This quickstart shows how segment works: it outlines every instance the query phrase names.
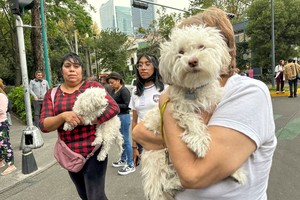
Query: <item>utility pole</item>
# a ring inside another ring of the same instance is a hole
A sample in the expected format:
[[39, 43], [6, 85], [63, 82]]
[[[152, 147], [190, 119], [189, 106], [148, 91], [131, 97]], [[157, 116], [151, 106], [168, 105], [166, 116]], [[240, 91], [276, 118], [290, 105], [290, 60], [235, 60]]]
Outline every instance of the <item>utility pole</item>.
[[272, 77], [271, 75], [272, 79], [272, 87], [276, 86], [275, 85], [275, 80], [273, 76], [274, 73], [275, 75], [275, 40], [274, 25], [274, 0], [271, 0], [271, 7], [272, 23], [272, 29], [271, 27], [272, 31]]
[[[24, 93], [24, 97], [26, 114], [27, 128], [23, 132], [21, 142], [20, 149], [27, 147], [32, 148], [36, 148], [41, 147], [44, 143], [39, 130], [36, 126], [33, 125], [32, 114], [30, 95], [29, 90], [30, 92], [27, 68], [26, 51], [25, 47], [23, 27], [24, 27], [23, 22], [20, 16], [26, 8], [30, 9], [33, 4], [31, 0], [23, 0], [21, 1], [17, 0], [13, 0], [12, 11], [16, 18], [16, 24], [18, 43], [19, 52], [21, 69], [22, 77], [22, 81]], [[29, 26], [24, 26], [27, 27]]]

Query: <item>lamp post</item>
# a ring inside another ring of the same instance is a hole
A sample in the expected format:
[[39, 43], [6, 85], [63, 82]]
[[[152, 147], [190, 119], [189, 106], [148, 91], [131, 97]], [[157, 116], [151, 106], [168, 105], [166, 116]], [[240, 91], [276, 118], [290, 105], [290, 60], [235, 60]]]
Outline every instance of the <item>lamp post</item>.
[[[275, 73], [275, 40], [274, 25], [274, 0], [271, 0], [271, 8], [272, 24], [272, 29], [271, 27], [272, 31], [272, 75]], [[274, 84], [275, 80], [273, 76], [270, 77], [272, 77], [272, 87], [276, 86], [275, 85], [275, 82]]]

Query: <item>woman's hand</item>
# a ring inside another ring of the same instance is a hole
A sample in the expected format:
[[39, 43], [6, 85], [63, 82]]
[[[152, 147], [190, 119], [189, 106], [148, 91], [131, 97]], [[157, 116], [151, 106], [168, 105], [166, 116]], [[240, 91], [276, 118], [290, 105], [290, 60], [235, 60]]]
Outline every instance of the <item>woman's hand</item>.
[[77, 114], [73, 111], [67, 111], [63, 113], [62, 112], [62, 116], [65, 122], [69, 123], [71, 126], [75, 127], [79, 125], [83, 125], [85, 121], [84, 121], [83, 117]]

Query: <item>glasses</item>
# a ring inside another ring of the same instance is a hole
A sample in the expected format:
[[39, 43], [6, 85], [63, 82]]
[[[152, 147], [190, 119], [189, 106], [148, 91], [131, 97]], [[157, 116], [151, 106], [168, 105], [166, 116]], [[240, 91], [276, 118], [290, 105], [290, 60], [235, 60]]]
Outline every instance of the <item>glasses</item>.
[[147, 62], [145, 63], [138, 63], [136, 66], [137, 69], [140, 69], [144, 67], [144, 68], [148, 69], [152, 67], [153, 66], [151, 62]]

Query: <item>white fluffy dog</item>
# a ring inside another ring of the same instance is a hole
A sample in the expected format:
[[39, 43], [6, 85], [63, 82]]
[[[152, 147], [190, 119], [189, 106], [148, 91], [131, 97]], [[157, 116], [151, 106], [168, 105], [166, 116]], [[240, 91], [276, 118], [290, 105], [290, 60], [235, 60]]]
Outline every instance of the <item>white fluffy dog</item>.
[[[79, 115], [81, 115], [85, 121], [85, 125], [91, 125], [93, 120], [100, 116], [105, 110], [108, 104], [108, 100], [105, 97], [107, 92], [102, 88], [95, 87], [93, 88], [89, 88], [84, 92], [79, 95], [76, 100], [73, 107], [73, 111]], [[116, 116], [111, 119], [105, 122], [100, 125], [99, 124], [95, 133], [96, 137], [92, 144], [94, 147], [99, 144], [103, 144], [97, 158], [100, 162], [105, 159], [112, 144], [112, 141], [115, 140], [118, 146], [119, 154], [121, 154], [122, 150], [123, 138], [120, 132], [120, 128], [121, 124], [119, 118]], [[75, 128], [65, 121], [63, 129], [66, 130], [71, 130]]]
[[[165, 82], [170, 84], [169, 90], [170, 92], [169, 96], [172, 114], [173, 117], [178, 120], [178, 125], [185, 130], [182, 134], [182, 139], [193, 152], [199, 157], [205, 157], [208, 150], [211, 139], [207, 130], [207, 126], [201, 117], [200, 113], [204, 111], [210, 113], [212, 113], [217, 104], [221, 101], [223, 90], [219, 82], [220, 74], [227, 71], [231, 59], [228, 47], [223, 37], [218, 29], [204, 26], [191, 26], [180, 29], [178, 28], [173, 29], [170, 36], [170, 40], [161, 44], [160, 72]], [[144, 187], [144, 191], [147, 198], [151, 200], [158, 200], [173, 199], [175, 193], [183, 189], [181, 185], [172, 163], [168, 161], [167, 149], [144, 151], [142, 155], [142, 172]], [[156, 134], [160, 134], [160, 117], [159, 108], [155, 107], [154, 109], [148, 112], [143, 121], [147, 129], [151, 130]], [[235, 180], [242, 184], [246, 181], [246, 177], [243, 171], [240, 169], [232, 175]]]

